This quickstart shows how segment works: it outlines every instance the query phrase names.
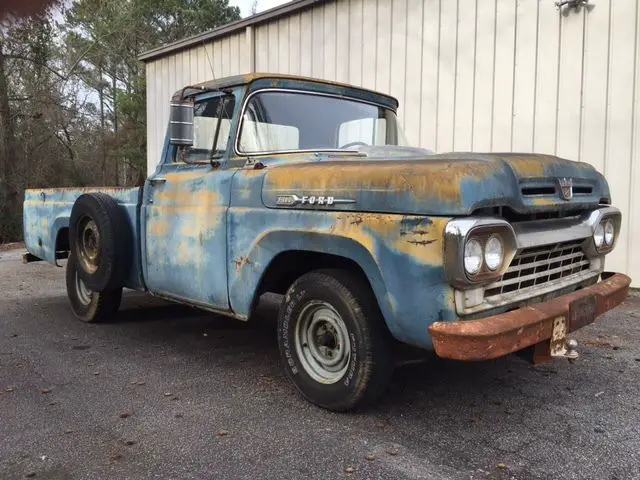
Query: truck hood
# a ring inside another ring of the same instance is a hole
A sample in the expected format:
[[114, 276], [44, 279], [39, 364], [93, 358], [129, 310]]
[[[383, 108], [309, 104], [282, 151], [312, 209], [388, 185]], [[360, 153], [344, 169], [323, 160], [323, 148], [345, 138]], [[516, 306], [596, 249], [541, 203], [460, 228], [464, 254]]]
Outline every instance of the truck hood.
[[[317, 203], [318, 197], [338, 199], [329, 207], [323, 202], [326, 209], [449, 216], [468, 215], [479, 209], [491, 207], [508, 207], [519, 214], [592, 208], [610, 201], [609, 187], [604, 177], [589, 164], [565, 160], [554, 156], [534, 154], [501, 154], [455, 153], [432, 155], [427, 150], [396, 147], [382, 147], [363, 150], [356, 155], [315, 156], [313, 162], [302, 158], [300, 163], [285, 162], [268, 166], [262, 193], [264, 204], [269, 207], [286, 206], [290, 208], [321, 208]], [[572, 179], [573, 197], [569, 200], [562, 199], [560, 183], [564, 179]]]

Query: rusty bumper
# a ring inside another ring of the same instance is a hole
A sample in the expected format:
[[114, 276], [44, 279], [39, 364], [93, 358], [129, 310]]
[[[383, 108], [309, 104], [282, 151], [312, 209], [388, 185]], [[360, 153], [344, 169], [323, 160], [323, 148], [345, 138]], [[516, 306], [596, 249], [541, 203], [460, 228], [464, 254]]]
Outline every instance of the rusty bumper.
[[[596, 317], [620, 304], [628, 294], [631, 278], [622, 274], [612, 274], [608, 277], [603, 273], [604, 280], [594, 285], [549, 301], [521, 308], [502, 314], [475, 320], [448, 322], [436, 322], [429, 327], [435, 350], [440, 357], [459, 360], [486, 360], [506, 355], [551, 339], [554, 319], [564, 317], [567, 323], [567, 331], [574, 331], [594, 321]], [[595, 306], [595, 311], [580, 307], [590, 298]]]

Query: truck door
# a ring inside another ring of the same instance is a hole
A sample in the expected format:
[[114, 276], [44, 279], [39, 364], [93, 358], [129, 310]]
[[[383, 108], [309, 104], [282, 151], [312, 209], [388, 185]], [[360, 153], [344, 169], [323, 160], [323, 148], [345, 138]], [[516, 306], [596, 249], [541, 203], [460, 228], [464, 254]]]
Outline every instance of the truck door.
[[229, 310], [227, 286], [226, 240], [227, 230], [226, 214], [229, 206], [231, 180], [237, 169], [225, 168], [223, 160], [226, 153], [235, 101], [233, 96], [216, 93], [196, 102], [194, 124], [194, 146], [187, 148], [165, 145], [164, 160], [155, 173], [148, 178], [145, 186], [142, 217], [145, 223], [143, 244], [143, 266], [147, 288], [155, 294], [222, 311]]

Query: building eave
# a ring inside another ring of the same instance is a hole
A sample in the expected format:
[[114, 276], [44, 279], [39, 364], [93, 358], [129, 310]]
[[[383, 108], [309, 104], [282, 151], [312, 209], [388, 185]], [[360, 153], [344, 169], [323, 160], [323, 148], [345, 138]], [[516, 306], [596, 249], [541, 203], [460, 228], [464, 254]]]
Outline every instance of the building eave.
[[274, 20], [311, 7], [319, 3], [327, 2], [332, 0], [294, 0], [290, 2], [249, 17], [230, 23], [209, 31], [179, 40], [175, 42], [152, 49], [141, 54], [138, 58], [140, 61], [147, 62], [153, 61], [165, 56], [174, 54], [194, 46], [198, 46], [229, 35], [243, 31], [248, 27], [257, 25]]

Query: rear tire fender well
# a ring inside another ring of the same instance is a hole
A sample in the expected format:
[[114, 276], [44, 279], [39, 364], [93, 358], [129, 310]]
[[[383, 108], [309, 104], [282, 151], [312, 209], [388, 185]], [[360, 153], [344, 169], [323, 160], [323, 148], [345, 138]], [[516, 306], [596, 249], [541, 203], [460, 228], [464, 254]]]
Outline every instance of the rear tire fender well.
[[[291, 252], [305, 252], [319, 255], [323, 254], [355, 264], [360, 268], [372, 289], [389, 330], [395, 335], [397, 326], [389, 296], [378, 265], [372, 254], [365, 246], [350, 238], [319, 233], [305, 232], [276, 231], [266, 234], [257, 241], [246, 255], [250, 262], [238, 269], [236, 258], [230, 258], [230, 267], [232, 271], [230, 276], [229, 293], [231, 305], [235, 312], [248, 315], [257, 301], [261, 292], [262, 284], [269, 271], [274, 268], [279, 268], [276, 262], [284, 254]], [[246, 268], [261, 265], [266, 266], [257, 273], [256, 268]]]
[[51, 258], [45, 259], [49, 262], [59, 267], [61, 267], [56, 256], [56, 251], [58, 251], [59, 244], [62, 240], [60, 235], [68, 235], [65, 240], [67, 248], [69, 245], [68, 233], [69, 225], [70, 209], [65, 214], [57, 217], [51, 227], [51, 244], [53, 247], [51, 254]]

